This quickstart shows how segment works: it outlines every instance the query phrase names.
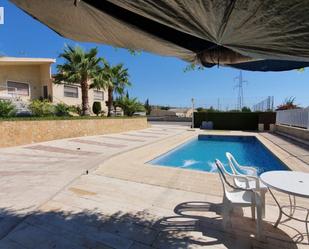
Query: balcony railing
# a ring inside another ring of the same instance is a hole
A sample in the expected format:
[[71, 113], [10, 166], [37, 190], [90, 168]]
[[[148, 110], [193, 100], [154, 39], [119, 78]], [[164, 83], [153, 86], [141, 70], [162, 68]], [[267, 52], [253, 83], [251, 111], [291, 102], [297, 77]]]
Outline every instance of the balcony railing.
[[303, 109], [299, 109], [285, 110], [277, 111], [276, 118], [276, 124], [281, 124], [293, 126], [302, 128], [309, 129], [309, 107]]

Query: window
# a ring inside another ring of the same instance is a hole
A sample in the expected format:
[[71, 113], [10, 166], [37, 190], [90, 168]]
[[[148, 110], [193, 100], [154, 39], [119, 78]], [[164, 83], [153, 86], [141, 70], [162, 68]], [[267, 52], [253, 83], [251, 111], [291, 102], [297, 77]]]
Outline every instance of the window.
[[11, 81], [7, 81], [8, 94], [13, 94], [25, 96], [29, 96], [30, 95], [29, 84], [20, 82]]
[[104, 99], [104, 92], [102, 91], [97, 90], [93, 90], [93, 94], [94, 100], [99, 101], [103, 101]]
[[65, 97], [78, 98], [78, 87], [70, 86], [66, 86], [65, 84], [64, 89], [64, 95]]

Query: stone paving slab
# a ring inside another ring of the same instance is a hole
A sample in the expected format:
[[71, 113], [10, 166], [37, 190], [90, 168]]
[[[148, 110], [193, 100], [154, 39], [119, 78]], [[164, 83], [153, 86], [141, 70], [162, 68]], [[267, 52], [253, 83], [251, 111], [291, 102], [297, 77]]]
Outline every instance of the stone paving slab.
[[119, 144], [114, 144], [103, 142], [96, 141], [83, 139], [74, 139], [70, 140], [70, 142], [77, 143], [88, 144], [98, 146], [108, 147], [117, 148], [122, 148], [127, 147], [127, 145]]
[[305, 145], [293, 140], [283, 136], [277, 134], [271, 133], [261, 133], [261, 137], [262, 136], [266, 138], [291, 155], [303, 161], [308, 164], [309, 164], [309, 146]]
[[[263, 227], [266, 237], [262, 242], [254, 238], [255, 230], [255, 223], [247, 216], [250, 210], [246, 209], [244, 215], [235, 213], [232, 219], [232, 226], [230, 230], [224, 231], [221, 225], [221, 198], [197, 193], [132, 182], [100, 176], [85, 175], [45, 204], [14, 229], [0, 243], [0, 248], [10, 242], [21, 244], [27, 248], [129, 248], [166, 248], [263, 248], [267, 249], [292, 248], [306, 248], [295, 244], [281, 226], [277, 229], [272, 228], [271, 224], [263, 222]], [[70, 191], [72, 187], [85, 191], [81, 193]], [[276, 207], [268, 206], [269, 217]], [[37, 247], [40, 243], [43, 247]], [[84, 194], [90, 192], [95, 194]]]
[[303, 161], [309, 165], [309, 155], [305, 156], [299, 156], [299, 159]]
[[[274, 205], [267, 205], [266, 219], [262, 226], [266, 236], [265, 241], [259, 241], [254, 238], [255, 224], [250, 218], [250, 209], [245, 209], [243, 213], [238, 211], [233, 214], [231, 231], [224, 231], [222, 227], [221, 210], [222, 191], [217, 175], [165, 167], [150, 166], [147, 162], [155, 157], [197, 135], [198, 132], [187, 131], [187, 127], [157, 125], [142, 131], [104, 136], [96, 136], [52, 141], [29, 146], [39, 146], [40, 150], [28, 148], [28, 146], [0, 149], [0, 210], [0, 248], [110, 248], [146, 249], [153, 248], [269, 248], [275, 249], [290, 248], [308, 248], [308, 245], [296, 244], [292, 239], [296, 231], [304, 232], [304, 226], [296, 222], [287, 223], [292, 227], [280, 225], [278, 230], [271, 226], [279, 213]], [[297, 158], [275, 146], [264, 137], [266, 146], [272, 147], [272, 151], [294, 166], [301, 168], [305, 166], [299, 163]], [[243, 134], [238, 132], [218, 132], [222, 134]], [[119, 147], [105, 148], [105, 143], [114, 145]], [[82, 151], [95, 153], [81, 155]], [[97, 170], [91, 170], [100, 165]], [[211, 134], [217, 134], [214, 130]], [[89, 170], [89, 174], [84, 174]]]
[[122, 137], [112, 137], [106, 136], [106, 138], [114, 140], [126, 141], [131, 142], [145, 142], [145, 140], [137, 139], [133, 139]]
[[53, 146], [41, 145], [33, 145], [35, 146], [30, 146], [24, 147], [27, 149], [45, 151], [45, 152], [60, 153], [67, 154], [79, 156], [93, 156], [98, 155], [96, 152], [88, 151], [73, 150], [65, 148], [57, 147]]
[[[28, 215], [47, 201], [64, 187], [79, 176], [96, 167], [103, 161], [112, 156], [120, 153], [152, 142], [158, 139], [148, 138], [137, 141], [134, 139], [118, 140], [118, 138], [129, 138], [121, 134], [110, 134], [106, 137], [105, 135], [77, 138], [77, 141], [69, 141], [73, 139], [58, 140], [23, 146], [4, 148], [0, 148], [0, 209], [18, 214], [16, 217], [6, 216], [0, 217], [0, 239], [4, 237], [9, 231], [22, 221]], [[179, 130], [175, 131], [168, 131], [166, 136], [160, 136], [160, 139], [165, 139], [183, 132], [185, 130]], [[7, 248], [12, 248], [16, 247], [16, 243], [7, 239]], [[87, 143], [79, 143], [82, 141], [87, 141]]]
[[123, 134], [130, 137], [134, 137], [147, 138], [159, 138], [159, 136], [147, 135], [137, 134], [139, 133], [135, 134], [137, 133], [132, 134], [134, 133], [128, 134], [130, 133], [128, 133]]

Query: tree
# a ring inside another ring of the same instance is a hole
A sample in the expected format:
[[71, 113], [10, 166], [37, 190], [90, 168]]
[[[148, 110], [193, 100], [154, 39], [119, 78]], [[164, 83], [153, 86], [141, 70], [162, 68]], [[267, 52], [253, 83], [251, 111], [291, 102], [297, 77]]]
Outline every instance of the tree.
[[202, 107], [199, 107], [195, 109], [197, 110], [195, 111], [200, 112], [206, 112], [206, 109]]
[[168, 106], [161, 106], [160, 109], [163, 110], [169, 110], [171, 108]]
[[136, 112], [140, 112], [145, 111], [144, 105], [137, 100], [137, 98], [128, 98], [125, 96], [121, 97], [123, 98], [118, 99], [118, 103], [119, 107], [121, 107], [124, 112], [124, 115], [129, 116], [134, 116], [132, 115]]
[[238, 109], [232, 109], [227, 112], [237, 112], [237, 113], [241, 111]]
[[151, 112], [152, 108], [150, 104], [149, 105], [149, 100], [148, 98], [145, 102], [144, 107], [146, 111], [146, 113], [148, 116]]
[[244, 112], [251, 112], [251, 109], [248, 107], [244, 106], [244, 108], [243, 106], [241, 111]]
[[282, 104], [278, 106], [276, 110], [281, 110], [296, 109], [301, 108], [296, 104], [295, 103], [295, 97], [288, 97], [290, 98], [286, 98]]
[[130, 86], [128, 69], [124, 68], [123, 64], [119, 64], [115, 66], [111, 66], [110, 64], [105, 62], [104, 68], [102, 74], [104, 75], [100, 78], [104, 79], [103, 89], [107, 89], [108, 93], [108, 98], [107, 102], [108, 110], [108, 116], [111, 116], [111, 112], [114, 101], [113, 102], [114, 94], [121, 96], [119, 97], [123, 96], [125, 88], [128, 86]]
[[96, 113], [97, 117], [101, 112], [102, 111], [101, 102], [96, 101], [94, 102], [93, 103], [92, 110], [95, 115]]
[[101, 58], [97, 57], [98, 52], [97, 48], [93, 48], [88, 51], [84, 51], [82, 48], [77, 46], [75, 47], [68, 46], [63, 50], [65, 51], [58, 56], [66, 61], [64, 63], [57, 66], [58, 73], [55, 76], [55, 83], [62, 84], [79, 84], [81, 88], [82, 94], [82, 115], [90, 115], [89, 100], [88, 96], [89, 84], [90, 81], [94, 81], [97, 76], [99, 75]]
[[212, 112], [210, 113], [217, 111], [212, 107], [214, 106], [210, 106], [210, 108], [206, 110], [208, 111], [206, 112]]

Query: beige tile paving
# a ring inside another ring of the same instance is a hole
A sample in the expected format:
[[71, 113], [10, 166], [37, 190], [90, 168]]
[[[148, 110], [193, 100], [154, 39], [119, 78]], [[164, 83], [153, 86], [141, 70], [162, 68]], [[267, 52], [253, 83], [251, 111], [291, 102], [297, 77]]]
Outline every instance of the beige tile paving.
[[[0, 239], [4, 236], [17, 224], [23, 220], [23, 217], [34, 211], [41, 205], [47, 201], [64, 187], [79, 176], [96, 167], [102, 162], [111, 156], [121, 153], [157, 140], [153, 138], [141, 141], [121, 140], [114, 140], [113, 137], [121, 138], [127, 136], [120, 134], [115, 134], [107, 136], [97, 136], [76, 138], [82, 140], [93, 141], [93, 144], [80, 143], [80, 141], [75, 142], [70, 139], [58, 140], [25, 146], [5, 148], [0, 149], [0, 182], [1, 186], [0, 193], [0, 209], [18, 214], [18, 216], [12, 216], [0, 215]], [[164, 138], [183, 132], [182, 129], [177, 131], [168, 131], [168, 133]], [[103, 148], [102, 143], [108, 146]]]
[[[216, 174], [164, 167], [150, 166], [147, 162], [157, 156], [199, 134], [199, 132], [188, 131], [186, 127], [162, 125], [131, 133], [89, 137], [53, 141], [39, 144], [46, 151], [32, 149], [27, 146], [0, 150], [0, 183], [2, 187], [0, 191], [0, 248], [118, 248], [139, 249], [148, 248], [272, 248], [309, 248], [303, 243], [294, 243], [299, 233], [304, 233], [304, 225], [297, 222], [289, 222], [275, 230], [272, 225], [278, 214], [278, 210], [268, 195], [266, 217], [263, 226], [265, 238], [262, 242], [255, 238], [255, 223], [250, 218], [250, 210], [236, 210], [232, 219], [232, 227], [227, 231], [223, 230], [221, 224], [221, 206], [222, 190]], [[209, 134], [255, 135], [277, 156], [293, 169], [307, 170], [307, 165], [297, 157], [277, 146], [268, 138], [255, 133], [213, 131]], [[107, 144], [115, 144], [120, 146], [105, 148]], [[79, 153], [80, 151], [90, 151], [96, 154]], [[279, 196], [280, 201], [285, 201], [285, 196]], [[304, 200], [302, 205], [309, 205]], [[85, 174], [87, 169], [90, 174]]]
[[[178, 248], [291, 248], [306, 248], [301, 244], [296, 245], [291, 239], [296, 233], [293, 229], [288, 231], [281, 226], [275, 230], [270, 223], [264, 221], [263, 226], [265, 237], [262, 241], [255, 239], [255, 223], [249, 217], [249, 210], [245, 210], [244, 218], [239, 211], [234, 214], [231, 227], [228, 231], [224, 231], [221, 225], [221, 197], [173, 189], [128, 181], [93, 175], [82, 176], [82, 177], [40, 208], [11, 231], [9, 235], [0, 241], [0, 247], [13, 243], [20, 244], [27, 248], [140, 248]], [[273, 216], [276, 211], [275, 207], [268, 206], [268, 216]]]
[[269, 133], [261, 133], [260, 135], [264, 137], [283, 150], [289, 155], [295, 157], [299, 159], [305, 163], [308, 164], [309, 160], [308, 161], [309, 153], [309, 146], [298, 142], [283, 136], [277, 134]]

